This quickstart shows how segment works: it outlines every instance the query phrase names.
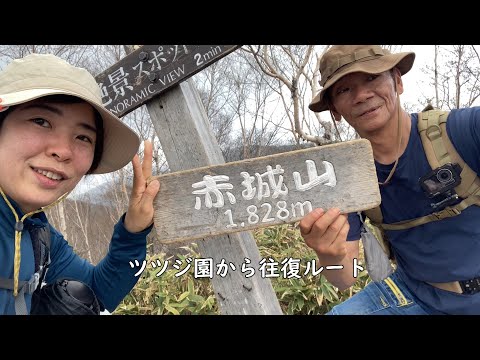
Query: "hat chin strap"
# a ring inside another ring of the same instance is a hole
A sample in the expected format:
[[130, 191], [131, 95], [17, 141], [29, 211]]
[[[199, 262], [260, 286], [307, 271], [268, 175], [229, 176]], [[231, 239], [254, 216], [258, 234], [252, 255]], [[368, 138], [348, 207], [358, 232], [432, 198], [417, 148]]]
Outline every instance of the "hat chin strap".
[[400, 148], [402, 140], [401, 119], [401, 111], [399, 94], [397, 92], [397, 99], [398, 117], [397, 124], [398, 134], [397, 153], [396, 160], [392, 169], [389, 174], [387, 178], [384, 182], [378, 182], [379, 185], [383, 186], [388, 185], [396, 169], [400, 155]]
[[23, 222], [26, 218], [39, 212], [44, 211], [58, 203], [68, 196], [70, 192], [65, 193], [51, 204], [23, 215], [21, 218], [20, 218], [12, 205], [5, 194], [2, 188], [0, 186], [0, 193], [6, 203], [12, 212], [15, 218], [16, 223], [15, 224], [14, 241], [15, 239], [14, 258], [14, 285], [13, 294], [15, 297], [19, 294], [18, 288], [21, 257], [20, 247], [21, 241], [21, 237], [23, 229]]

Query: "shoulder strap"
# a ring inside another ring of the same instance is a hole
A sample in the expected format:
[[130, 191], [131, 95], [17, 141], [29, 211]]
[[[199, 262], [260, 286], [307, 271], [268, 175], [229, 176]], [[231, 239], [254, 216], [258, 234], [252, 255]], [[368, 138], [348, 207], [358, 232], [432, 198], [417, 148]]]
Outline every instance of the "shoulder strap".
[[35, 272], [38, 272], [40, 275], [40, 286], [43, 281], [50, 263], [50, 255], [51, 235], [48, 223], [45, 227], [34, 227], [29, 230], [31, 237], [34, 252], [35, 264]]
[[364, 211], [365, 215], [370, 219], [371, 223], [377, 225], [382, 224], [383, 220], [383, 217], [380, 206], [377, 206], [377, 207], [367, 210]]
[[447, 133], [446, 124], [449, 112], [437, 110], [433, 110], [419, 113], [418, 128], [429, 164], [434, 169], [448, 163], [458, 163], [462, 169], [460, 176], [462, 180], [459, 186], [454, 188], [459, 197], [466, 198], [477, 192], [480, 187], [480, 180], [475, 172], [465, 163], [456, 150], [450, 140]]
[[417, 127], [420, 134], [425, 153], [428, 161], [433, 170], [438, 167], [447, 163], [452, 163], [451, 158], [446, 146], [445, 145], [445, 141], [451, 142], [446, 135], [445, 123], [449, 113], [448, 111], [432, 110], [429, 111], [418, 113], [418, 120]]
[[32, 227], [29, 231], [30, 234], [34, 252], [35, 264], [36, 268], [34, 269], [37, 270], [39, 266], [42, 266], [48, 263], [48, 257], [50, 249], [51, 237], [50, 230], [48, 225], [43, 227]]
[[[33, 247], [35, 266], [35, 272], [28, 281], [19, 281], [19, 290], [18, 294], [15, 298], [15, 311], [17, 315], [28, 315], [25, 299], [25, 294], [32, 294], [40, 288], [50, 263], [50, 252], [51, 236], [48, 223], [46, 227], [34, 227], [29, 230]], [[0, 288], [12, 290], [14, 289], [14, 283], [13, 279], [0, 278]]]
[[418, 130], [420, 134], [427, 159], [432, 169], [437, 168], [448, 163], [458, 163], [462, 169], [461, 175], [462, 181], [455, 189], [458, 196], [464, 199], [458, 204], [419, 218], [399, 222], [391, 224], [384, 224], [381, 212], [380, 207], [365, 212], [368, 217], [376, 224], [387, 230], [402, 230], [432, 222], [459, 215], [464, 209], [472, 205], [476, 205], [480, 206], [480, 180], [477, 175], [463, 160], [455, 149], [448, 136], [446, 127], [449, 111], [429, 110], [418, 114]]

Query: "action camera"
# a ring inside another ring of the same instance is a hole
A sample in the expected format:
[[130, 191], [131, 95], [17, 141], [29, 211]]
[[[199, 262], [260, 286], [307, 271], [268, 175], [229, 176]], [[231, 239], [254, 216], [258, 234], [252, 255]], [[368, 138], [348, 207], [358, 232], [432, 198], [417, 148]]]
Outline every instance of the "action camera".
[[461, 169], [459, 165], [455, 164], [448, 163], [435, 169], [431, 172], [424, 176], [419, 179], [419, 183], [429, 198], [437, 196], [441, 194], [449, 194], [451, 190], [457, 186], [461, 183], [461, 176], [460, 178]]

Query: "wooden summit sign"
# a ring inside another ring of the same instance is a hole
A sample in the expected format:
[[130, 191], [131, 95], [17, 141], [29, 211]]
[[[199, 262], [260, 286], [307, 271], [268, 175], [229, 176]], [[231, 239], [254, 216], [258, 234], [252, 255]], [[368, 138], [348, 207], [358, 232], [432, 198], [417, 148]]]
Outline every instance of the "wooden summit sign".
[[172, 173], [155, 177], [159, 179], [161, 184], [160, 190], [154, 201], [155, 214], [154, 219], [160, 242], [168, 243], [211, 236], [298, 221], [315, 208], [320, 207], [324, 208], [339, 207], [342, 213], [347, 213], [372, 208], [380, 204], [380, 195], [370, 141], [363, 139], [274, 155]]
[[[194, 46], [186, 45], [156, 45], [141, 47], [103, 73], [97, 78], [105, 105], [118, 115], [122, 116], [140, 105], [145, 104], [171, 170], [178, 171], [225, 163], [224, 159], [215, 138], [199, 96], [191, 80], [185, 78], [242, 45], [219, 46], [215, 45]], [[278, 315], [283, 313], [269, 278], [263, 278], [259, 271], [247, 278], [242, 272], [230, 272], [228, 277], [214, 276], [211, 281], [221, 314], [267, 314]], [[247, 257], [254, 264], [260, 263], [261, 257], [253, 235], [247, 231], [217, 236], [211, 241], [197, 241], [199, 253], [202, 257], [211, 259], [218, 264], [223, 258], [240, 265]], [[170, 219], [178, 220], [172, 212]]]
[[155, 96], [198, 72], [241, 46], [242, 45], [145, 45], [131, 53], [114, 65], [102, 73], [96, 76], [96, 80], [101, 90], [103, 105], [118, 117], [122, 116], [132, 111]]

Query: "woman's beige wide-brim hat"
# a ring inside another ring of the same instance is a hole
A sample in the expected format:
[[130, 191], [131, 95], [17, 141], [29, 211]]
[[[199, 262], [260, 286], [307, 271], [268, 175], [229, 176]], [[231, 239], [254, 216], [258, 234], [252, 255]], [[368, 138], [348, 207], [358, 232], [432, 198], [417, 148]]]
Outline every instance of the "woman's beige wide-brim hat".
[[93, 173], [98, 174], [107, 173], [120, 169], [130, 162], [138, 150], [140, 142], [139, 137], [125, 124], [102, 105], [101, 91], [93, 76], [85, 69], [73, 66], [62, 59], [50, 54], [30, 54], [21, 59], [13, 60], [0, 74], [0, 104], [2, 108], [27, 102], [47, 95], [62, 94], [75, 96], [84, 100], [92, 105], [100, 114], [103, 120], [104, 132], [104, 148], [98, 167]]
[[412, 68], [416, 54], [412, 52], [405, 52], [393, 54], [388, 49], [383, 49], [377, 45], [335, 45], [330, 48], [322, 57], [320, 61], [320, 73], [321, 77], [320, 84], [323, 88], [314, 98], [309, 106], [310, 110], [317, 112], [325, 111], [329, 109], [327, 102], [324, 96], [328, 88], [345, 75], [356, 72], [362, 72], [372, 74], [378, 74], [396, 67], [399, 69], [402, 76]]

